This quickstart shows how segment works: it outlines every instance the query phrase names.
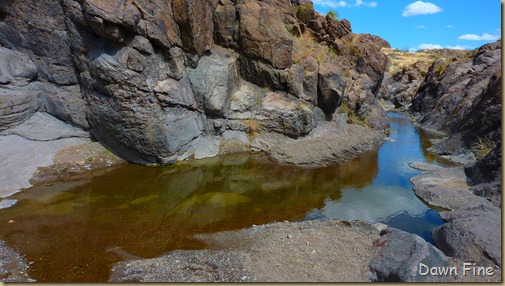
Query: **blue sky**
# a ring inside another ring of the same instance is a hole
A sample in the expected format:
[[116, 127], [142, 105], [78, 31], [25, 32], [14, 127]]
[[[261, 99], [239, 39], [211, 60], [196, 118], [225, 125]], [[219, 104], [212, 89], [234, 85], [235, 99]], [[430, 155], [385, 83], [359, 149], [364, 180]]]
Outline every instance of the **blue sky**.
[[405, 0], [313, 0], [315, 9], [320, 13], [325, 15], [329, 9], [338, 11], [339, 19], [347, 18], [350, 22], [354, 33], [367, 33], [377, 35], [388, 41], [393, 48], [413, 51], [425, 48], [447, 48], [474, 49], [486, 43], [492, 42], [501, 37], [501, 2], [497, 0], [429, 0], [423, 1]]

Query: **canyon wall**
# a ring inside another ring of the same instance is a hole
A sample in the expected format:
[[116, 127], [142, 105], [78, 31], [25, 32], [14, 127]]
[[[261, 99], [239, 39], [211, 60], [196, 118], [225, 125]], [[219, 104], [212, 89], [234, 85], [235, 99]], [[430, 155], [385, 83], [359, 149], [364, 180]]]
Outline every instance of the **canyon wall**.
[[[300, 7], [288, 1], [264, 0], [251, 1], [211, 0], [61, 0], [1, 0], [0, 8], [0, 133], [28, 136], [30, 132], [20, 127], [35, 114], [43, 114], [32, 128], [44, 130], [47, 122], [56, 119], [71, 129], [58, 138], [91, 136], [120, 156], [132, 162], [144, 164], [168, 164], [188, 158], [204, 158], [227, 152], [265, 149], [264, 142], [256, 137], [260, 133], [274, 133], [282, 138], [294, 139], [306, 136], [321, 122], [357, 122], [378, 129], [385, 129], [389, 125], [384, 110], [377, 101], [388, 57], [379, 50], [390, 45], [376, 36], [352, 34], [350, 22], [316, 14], [310, 2], [302, 0]], [[320, 54], [301, 48], [300, 38], [305, 36], [320, 50]]]

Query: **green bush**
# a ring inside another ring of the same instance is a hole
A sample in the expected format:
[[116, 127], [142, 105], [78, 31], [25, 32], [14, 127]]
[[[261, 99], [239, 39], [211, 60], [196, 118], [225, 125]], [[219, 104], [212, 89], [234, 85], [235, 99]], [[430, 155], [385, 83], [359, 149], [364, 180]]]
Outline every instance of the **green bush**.
[[286, 30], [290, 33], [292, 33], [294, 27], [293, 25], [288, 23], [289, 24], [285, 24], [285, 26]]
[[327, 14], [328, 15], [332, 18], [336, 20], [338, 20], [338, 18], [339, 16], [337, 11], [335, 10], [329, 10]]

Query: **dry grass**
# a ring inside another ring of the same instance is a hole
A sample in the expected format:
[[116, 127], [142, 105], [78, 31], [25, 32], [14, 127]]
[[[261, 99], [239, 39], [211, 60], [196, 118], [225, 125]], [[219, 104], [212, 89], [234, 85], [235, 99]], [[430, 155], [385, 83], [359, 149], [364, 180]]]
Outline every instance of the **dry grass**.
[[344, 101], [340, 107], [340, 113], [346, 113], [348, 117], [347, 122], [347, 123], [352, 124], [356, 124], [364, 126], [367, 126], [367, 119], [364, 119], [359, 116], [349, 107], [348, 103]]
[[256, 137], [261, 130], [261, 125], [259, 121], [255, 119], [243, 119], [242, 121], [246, 124], [249, 129], [249, 134], [250, 134], [252, 138]]
[[492, 150], [496, 148], [496, 143], [487, 138], [483, 138], [479, 136], [477, 137], [478, 141], [474, 146], [474, 153], [477, 159], [480, 159], [484, 157], [492, 151]]
[[338, 62], [338, 57], [337, 52], [333, 50], [324, 45], [317, 43], [313, 36], [308, 32], [307, 32], [298, 37], [294, 37], [293, 62], [298, 63], [303, 59], [310, 57], [315, 58], [319, 64], [325, 62], [334, 63]]
[[438, 56], [428, 53], [424, 52], [407, 52], [396, 49], [387, 48], [383, 48], [381, 51], [387, 55], [389, 60], [387, 68], [387, 72], [393, 74], [400, 71], [405, 67], [411, 66], [413, 64], [420, 61], [429, 62], [430, 66], [438, 57]]

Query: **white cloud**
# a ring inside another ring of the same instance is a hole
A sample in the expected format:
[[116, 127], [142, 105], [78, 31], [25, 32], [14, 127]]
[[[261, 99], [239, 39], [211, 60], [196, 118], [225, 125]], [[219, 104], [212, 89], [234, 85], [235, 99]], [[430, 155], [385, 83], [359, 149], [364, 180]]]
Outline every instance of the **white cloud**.
[[460, 50], [463, 50], [471, 48], [468, 46], [457, 45], [455, 46], [446, 46], [445, 48]]
[[499, 39], [501, 37], [498, 35], [491, 35], [487, 33], [485, 33], [480, 36], [476, 34], [465, 34], [458, 37], [458, 39], [463, 40], [486, 41], [494, 41]]
[[324, 6], [332, 8], [348, 7], [352, 6], [349, 4], [345, 1], [341, 1], [323, 0], [313, 0], [312, 2], [316, 5]]
[[443, 47], [441, 45], [437, 44], [422, 44], [418, 46], [418, 49], [443, 49]]
[[422, 25], [418, 25], [420, 26], [416, 26], [415, 29], [426, 29], [426, 26]]
[[446, 25], [447, 28], [454, 28], [454, 26], [452, 25]]
[[410, 48], [409, 51], [414, 52], [418, 50], [431, 49], [452, 49], [463, 50], [471, 48], [468, 46], [459, 45], [453, 46], [444, 46], [437, 44], [422, 44], [415, 48]]
[[406, 6], [404, 12], [403, 10], [402, 16], [406, 17], [420, 15], [431, 14], [435, 14], [442, 11], [442, 9], [436, 5], [432, 3], [428, 2], [417, 1], [415, 2], [410, 4]]
[[[347, 7], [349, 8], [353, 6], [353, 5], [345, 1], [341, 0], [340, 1], [336, 0], [312, 0], [313, 3], [320, 6], [327, 7], [335, 9], [338, 8]], [[354, 6], [359, 7], [364, 6], [371, 7], [375, 7], [379, 4], [376, 2], [365, 2], [362, 0], [356, 0], [354, 4]]]
[[363, 0], [356, 0], [355, 4], [353, 5], [358, 7], [362, 6], [375, 7], [378, 5], [376, 2], [363, 2]]

